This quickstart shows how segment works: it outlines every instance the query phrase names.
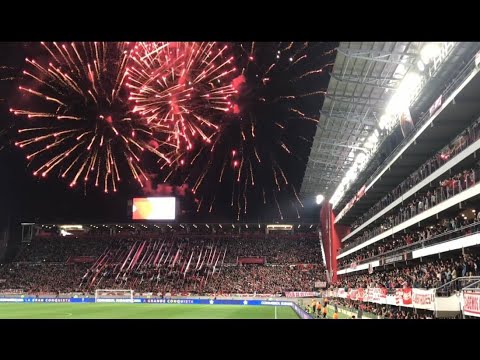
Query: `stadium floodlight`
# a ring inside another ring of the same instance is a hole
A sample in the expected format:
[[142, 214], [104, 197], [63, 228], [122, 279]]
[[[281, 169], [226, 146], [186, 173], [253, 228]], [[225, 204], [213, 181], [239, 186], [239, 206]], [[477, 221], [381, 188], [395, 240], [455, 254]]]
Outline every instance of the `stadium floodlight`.
[[420, 52], [420, 56], [422, 61], [426, 64], [428, 64], [431, 60], [432, 59], [439, 55], [440, 51], [441, 53], [441, 48], [439, 43], [433, 43], [433, 42], [425, 45]]
[[324, 200], [324, 196], [320, 194], [319, 193], [316, 197], [316, 204], [320, 205], [323, 201]]
[[391, 116], [394, 116], [401, 112], [406, 107], [408, 107], [409, 94], [406, 92], [402, 92], [400, 88], [399, 90], [391, 99], [386, 108], [386, 113]]
[[415, 89], [419, 84], [421, 81], [421, 75], [416, 72], [409, 72], [405, 77], [402, 82], [400, 86], [401, 90], [402, 90], [407, 93], [409, 93]]
[[419, 61], [418, 59], [417, 66], [417, 67], [420, 72], [423, 72], [425, 70], [425, 66], [424, 62], [420, 59]]
[[421, 82], [422, 78], [421, 75], [415, 72], [409, 72], [405, 77], [394, 95], [389, 102], [386, 109], [386, 113], [389, 115], [396, 115], [402, 111], [409, 106], [411, 95]]
[[373, 143], [369, 141], [367, 141], [364, 145], [366, 148], [371, 149], [374, 147], [374, 143]]
[[357, 174], [354, 168], [353, 167], [349, 169], [345, 175], [345, 177], [349, 182], [354, 179], [356, 178]]
[[357, 164], [362, 164], [366, 159], [366, 154], [362, 152], [358, 154], [355, 161], [356, 161]]

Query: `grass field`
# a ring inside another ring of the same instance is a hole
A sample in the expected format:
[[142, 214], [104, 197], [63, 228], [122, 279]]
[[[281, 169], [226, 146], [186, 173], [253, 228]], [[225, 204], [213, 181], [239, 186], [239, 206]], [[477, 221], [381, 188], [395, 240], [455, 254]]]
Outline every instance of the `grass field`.
[[[95, 303], [90, 304], [48, 303], [24, 303], [22, 304], [0, 304], [0, 319], [275, 319], [275, 306], [251, 306], [225, 305], [205, 305], [147, 304], [127, 304]], [[295, 312], [289, 306], [276, 306], [276, 319], [299, 319]]]

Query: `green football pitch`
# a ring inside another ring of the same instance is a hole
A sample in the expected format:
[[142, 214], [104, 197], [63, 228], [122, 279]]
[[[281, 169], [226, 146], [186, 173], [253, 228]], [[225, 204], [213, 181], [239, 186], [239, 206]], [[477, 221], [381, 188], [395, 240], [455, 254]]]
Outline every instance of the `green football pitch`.
[[200, 305], [152, 304], [118, 304], [96, 303], [92, 304], [44, 303], [22, 304], [0, 304], [0, 319], [276, 319], [299, 319], [293, 309], [287, 306], [249, 306], [227, 305]]

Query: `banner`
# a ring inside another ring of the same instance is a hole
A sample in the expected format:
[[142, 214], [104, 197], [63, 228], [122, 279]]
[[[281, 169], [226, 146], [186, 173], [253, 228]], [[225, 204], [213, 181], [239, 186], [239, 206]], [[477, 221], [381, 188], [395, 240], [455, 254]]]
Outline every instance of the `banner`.
[[[356, 297], [358, 301], [362, 301], [362, 302], [364, 301], [365, 289], [361, 288], [360, 287], [357, 291]], [[368, 292], [368, 289], [367, 290]]]
[[430, 290], [406, 288], [393, 289], [393, 294], [389, 296], [386, 288], [368, 288], [350, 289], [346, 291], [342, 288], [337, 289], [332, 289], [328, 291], [328, 296], [332, 297], [345, 298], [352, 300], [382, 304], [402, 306], [424, 309], [429, 310], [434, 310], [435, 305], [435, 289]]
[[[344, 288], [341, 288], [337, 289], [337, 294], [336, 292], [337, 297], [343, 298], [347, 298], [348, 293], [346, 292]], [[331, 294], [334, 296], [336, 295]]]
[[357, 193], [355, 198], [355, 202], [356, 202], [360, 199], [365, 195], [366, 186], [364, 184], [359, 190]]
[[440, 108], [442, 104], [442, 95], [440, 95], [440, 96], [433, 104], [429, 109], [429, 115], [432, 116], [438, 108]]
[[412, 303], [414, 308], [418, 308], [423, 309], [432, 310], [434, 309], [435, 295], [435, 289], [426, 290], [420, 289], [414, 289], [416, 288], [412, 289]]
[[365, 301], [379, 303], [386, 303], [387, 292], [387, 288], [369, 288], [368, 291], [367, 299], [363, 301]]
[[265, 258], [263, 257], [241, 257], [243, 258], [238, 258], [238, 264], [264, 264], [265, 262]]
[[406, 108], [400, 115], [400, 125], [402, 133], [404, 137], [405, 138], [414, 128], [414, 124], [410, 112], [408, 108]]
[[396, 255], [384, 258], [381, 258], [379, 261], [379, 265], [381, 266], [396, 263], [394, 262], [406, 261], [412, 259], [412, 252], [407, 252], [405, 253]]
[[25, 291], [22, 289], [2, 289], [1, 291], [0, 289], [0, 293], [5, 294], [24, 294]]
[[95, 262], [96, 258], [91, 256], [72, 256], [68, 258], [67, 263], [67, 264], [80, 263], [88, 263]]
[[298, 297], [314, 297], [319, 296], [319, 293], [317, 292], [285, 292], [285, 297], [293, 298]]
[[476, 291], [463, 291], [463, 311], [465, 315], [471, 316], [480, 317], [480, 292]]
[[400, 289], [396, 289], [395, 291], [396, 299], [396, 304], [400, 306], [405, 305], [411, 305], [412, 303], [412, 288], [404, 288]]
[[351, 300], [357, 300], [357, 289], [349, 289], [348, 292], [347, 298]]

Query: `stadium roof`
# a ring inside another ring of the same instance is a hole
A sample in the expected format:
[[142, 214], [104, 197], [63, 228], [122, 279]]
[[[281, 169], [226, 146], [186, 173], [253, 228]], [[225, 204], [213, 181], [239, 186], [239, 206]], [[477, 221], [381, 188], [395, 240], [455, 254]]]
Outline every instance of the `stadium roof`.
[[332, 72], [315, 137], [313, 142], [302, 185], [301, 193], [306, 196], [320, 193], [329, 199], [358, 154], [365, 151], [363, 144], [375, 129], [384, 110], [393, 93], [411, 66], [416, 64], [419, 56], [419, 49], [423, 43], [413, 42], [341, 42], [337, 50], [337, 55]]

